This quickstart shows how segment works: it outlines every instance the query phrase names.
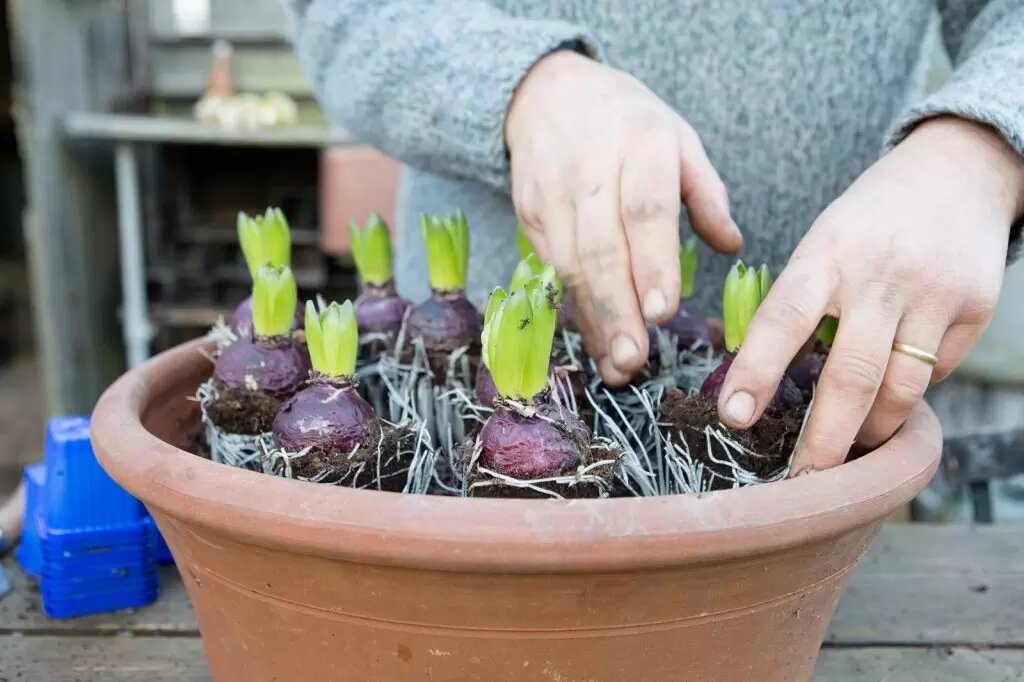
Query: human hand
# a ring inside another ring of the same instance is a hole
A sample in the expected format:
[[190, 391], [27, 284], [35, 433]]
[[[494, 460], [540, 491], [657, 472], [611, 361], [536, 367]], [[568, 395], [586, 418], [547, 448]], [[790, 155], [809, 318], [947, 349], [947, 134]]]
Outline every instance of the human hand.
[[596, 361], [605, 381], [623, 385], [648, 357], [646, 323], [664, 322], [674, 314], [679, 300], [678, 230], [681, 201], [685, 203], [695, 233], [719, 251], [736, 252], [743, 240], [730, 215], [726, 190], [692, 127], [636, 78], [570, 51], [559, 51], [539, 61], [520, 84], [506, 117], [505, 134], [511, 157], [512, 196], [518, 218], [540, 257], [554, 264], [572, 300], [573, 319], [580, 329], [588, 352]]
[[[724, 385], [719, 404], [721, 419], [730, 426], [745, 427], [756, 421], [774, 393], [787, 366], [826, 314], [840, 317], [839, 332], [817, 386], [813, 408], [792, 467], [792, 475], [842, 464], [854, 440], [867, 447], [877, 447], [901, 426], [930, 383], [944, 378], [959, 364], [990, 322], [1002, 283], [1010, 225], [1024, 210], [1024, 160], [992, 129], [960, 119], [944, 118], [927, 121], [858, 178], [854, 184], [824, 211], [801, 242], [756, 315]], [[938, 356], [936, 365], [892, 349], [896, 341]]]

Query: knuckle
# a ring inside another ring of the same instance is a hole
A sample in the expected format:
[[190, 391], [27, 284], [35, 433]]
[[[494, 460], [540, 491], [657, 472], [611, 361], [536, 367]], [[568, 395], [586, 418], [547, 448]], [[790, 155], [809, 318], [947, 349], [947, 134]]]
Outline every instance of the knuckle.
[[622, 208], [622, 218], [626, 224], [645, 223], [672, 216], [672, 212], [668, 205], [663, 201], [655, 197], [631, 197], [626, 200]]
[[779, 295], [775, 297], [769, 297], [758, 311], [757, 315], [772, 327], [786, 330], [811, 328], [817, 326], [818, 322], [808, 302], [803, 299], [784, 295]]
[[659, 134], [667, 127], [665, 117], [662, 113], [652, 108], [644, 108], [628, 115], [623, 124], [627, 131], [635, 135], [643, 137]]
[[819, 431], [806, 434], [805, 447], [810, 456], [813, 468], [820, 469], [842, 462], [852, 443], [840, 439], [837, 435], [826, 433]]
[[987, 326], [995, 314], [997, 297], [984, 294], [976, 294], [966, 299], [958, 316], [961, 323], [977, 326]]
[[600, 279], [605, 279], [609, 274], [621, 271], [625, 265], [624, 252], [601, 243], [590, 243], [579, 247], [579, 260], [582, 269], [597, 273]]
[[880, 393], [884, 398], [885, 404], [899, 410], [908, 410], [917, 404], [921, 398], [926, 387], [914, 378], [906, 376], [894, 376], [886, 375], [880, 388]]
[[874, 394], [881, 383], [884, 374], [885, 366], [884, 362], [862, 351], [849, 349], [845, 352], [837, 354], [833, 361], [837, 387], [846, 394], [863, 398]]

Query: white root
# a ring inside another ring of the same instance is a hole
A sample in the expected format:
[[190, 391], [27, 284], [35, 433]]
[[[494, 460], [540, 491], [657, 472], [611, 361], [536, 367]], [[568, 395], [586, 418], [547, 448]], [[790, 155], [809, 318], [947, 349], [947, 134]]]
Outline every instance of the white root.
[[212, 461], [244, 469], [257, 470], [261, 468], [260, 462], [264, 445], [272, 439], [272, 434], [266, 433], [251, 435], [230, 433], [219, 427], [209, 418], [208, 407], [217, 399], [218, 394], [211, 378], [199, 386], [193, 400], [199, 403], [206, 441]]

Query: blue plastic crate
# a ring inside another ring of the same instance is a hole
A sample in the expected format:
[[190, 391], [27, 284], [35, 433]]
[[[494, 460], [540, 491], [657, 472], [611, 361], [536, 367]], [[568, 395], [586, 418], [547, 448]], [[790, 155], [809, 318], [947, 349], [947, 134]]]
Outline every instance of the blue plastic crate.
[[67, 618], [128, 608], [134, 608], [147, 605], [155, 601], [158, 595], [158, 577], [154, 574], [145, 578], [128, 581], [122, 581], [115, 587], [104, 586], [105, 589], [90, 589], [68, 590], [63, 585], [51, 586], [42, 585], [40, 590], [44, 613], [51, 618]]
[[97, 557], [113, 549], [128, 547], [152, 549], [156, 528], [152, 518], [147, 516], [129, 523], [95, 528], [74, 529], [76, 530], [47, 528], [46, 532], [47, 540], [43, 547], [44, 553], [55, 559], [83, 556], [92, 556]]
[[174, 563], [174, 559], [170, 549], [158, 528], [156, 528], [154, 534], [154, 552], [157, 563], [161, 565], [169, 565]]
[[46, 470], [45, 501], [44, 505], [46, 527], [52, 532], [57, 529], [81, 529], [123, 525], [138, 521], [148, 515], [143, 505], [120, 487], [97, 463], [89, 438], [89, 419], [85, 417], [59, 417], [47, 421], [44, 457]]
[[14, 553], [15, 558], [19, 563], [26, 575], [33, 579], [38, 578], [42, 570], [42, 537], [45, 533], [43, 509], [45, 478], [45, 465], [41, 462], [24, 467], [23, 480], [25, 491], [25, 507], [20, 542]]

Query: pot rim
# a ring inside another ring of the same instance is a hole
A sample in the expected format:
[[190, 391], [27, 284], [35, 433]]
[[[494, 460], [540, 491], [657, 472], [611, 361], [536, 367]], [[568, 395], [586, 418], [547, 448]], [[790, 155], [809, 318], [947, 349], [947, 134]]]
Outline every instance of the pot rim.
[[189, 362], [208, 362], [200, 351], [210, 343], [201, 339], [168, 350], [122, 376], [101, 396], [92, 418], [91, 437], [99, 460], [111, 476], [148, 506], [174, 518], [250, 544], [358, 562], [446, 570], [512, 573], [618, 571], [702, 563], [772, 552], [825, 539], [878, 520], [922, 490], [938, 466], [942, 434], [936, 417], [923, 402], [896, 435], [882, 447], [840, 467], [775, 483], [696, 495], [588, 500], [469, 499], [360, 490], [295, 481], [215, 463], [172, 446], [147, 431], [140, 418], [152, 398], [171, 388]]

